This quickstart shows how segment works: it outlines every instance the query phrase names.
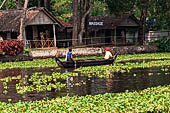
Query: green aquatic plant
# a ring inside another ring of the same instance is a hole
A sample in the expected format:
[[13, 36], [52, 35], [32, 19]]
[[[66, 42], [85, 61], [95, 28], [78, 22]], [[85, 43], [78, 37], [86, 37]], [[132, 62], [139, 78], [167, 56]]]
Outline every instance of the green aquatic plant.
[[[44, 91], [51, 91], [52, 89], [60, 91], [58, 90], [60, 90], [64, 87], [65, 87], [66, 84], [64, 83], [59, 82], [59, 80], [65, 80], [70, 76], [78, 76], [78, 73], [71, 73], [73, 72], [65, 73], [54, 72], [50, 75], [42, 75], [42, 72], [35, 72], [37, 73], [33, 73], [30, 77], [30, 79], [28, 76], [28, 81], [25, 81], [26, 78], [22, 79], [22, 81], [20, 83], [16, 84], [16, 86], [17, 92], [22, 94], [28, 92], [35, 91], [39, 92]], [[24, 82], [24, 86], [23, 84]]]
[[[28, 61], [16, 62], [10, 62], [4, 63], [0, 62], [0, 70], [2, 70], [8, 68], [28, 68], [43, 67], [57, 67], [57, 65], [54, 58], [51, 58], [47, 59], [36, 59], [32, 61]], [[137, 59], [170, 59], [170, 53], [148, 53], [144, 54], [140, 54], [124, 55], [118, 55], [117, 60], [116, 58], [116, 62], [123, 61], [125, 61]], [[103, 56], [89, 56], [87, 57], [77, 57], [74, 59], [82, 59], [95, 58], [93, 59], [99, 58], [103, 58]]]
[[[75, 70], [78, 71], [82, 73], [84, 74], [82, 75], [89, 76], [89, 77], [93, 75], [95, 76], [98, 76], [104, 78], [108, 78], [112, 77], [113, 73], [115, 72], [119, 72], [123, 73], [128, 72], [132, 69], [139, 68], [148, 68], [153, 67], [166, 66], [170, 66], [170, 61], [168, 60], [160, 60], [156, 61], [147, 62], [137, 63], [139, 62], [133, 63], [128, 63], [124, 64], [118, 63], [116, 62], [115, 64], [107, 66], [103, 65], [104, 66], [98, 66], [82, 67]], [[165, 68], [167, 69], [163, 69], [167, 71], [169, 69]]]
[[54, 59], [50, 58], [48, 59], [36, 59], [32, 61], [28, 61], [14, 62], [8, 62], [4, 63], [0, 62], [0, 70], [2, 70], [8, 68], [28, 68], [43, 67], [56, 67], [57, 65]]
[[146, 59], [170, 59], [170, 53], [147, 53], [143, 54], [136, 54], [122, 55], [118, 55], [117, 59], [115, 60], [118, 61], [126, 61], [131, 60]]
[[[65, 83], [62, 83], [58, 81], [62, 79], [65, 80], [70, 76], [78, 76], [80, 72], [82, 76], [87, 76], [90, 78], [93, 76], [97, 76], [101, 78], [111, 78], [113, 77], [115, 72], [123, 73], [128, 72], [126, 73], [130, 72], [131, 69], [138, 68], [145, 68], [161, 66], [163, 68], [161, 69], [166, 75], [170, 74], [168, 72], [169, 68], [168, 67], [170, 64], [169, 60], [158, 60], [156, 61], [136, 63], [130, 63], [123, 64], [116, 62], [112, 65], [102, 66], [98, 66], [82, 67], [75, 70], [75, 72], [64, 72], [66, 73], [53, 72], [52, 74], [48, 75], [43, 75], [42, 72], [37, 72], [30, 76], [26, 75], [24, 76], [26, 77], [21, 77], [21, 75], [14, 77], [7, 77], [0, 79], [3, 83], [4, 89], [6, 94], [8, 88], [7, 83], [13, 80], [17, 80], [20, 82], [16, 84], [16, 88], [18, 92], [18, 93], [22, 93], [34, 91], [40, 92], [41, 91], [49, 91], [53, 89], [57, 90], [61, 90], [64, 86], [65, 88]], [[148, 73], [149, 76], [153, 75], [153, 73]], [[138, 75], [137, 74], [133, 74], [134, 77]], [[166, 68], [163, 67], [166, 66]]]
[[[65, 87], [66, 84], [64, 83], [62, 83], [58, 80], [65, 80], [70, 76], [78, 76], [78, 73], [71, 73], [73, 72], [64, 73], [54, 72], [50, 75], [43, 75], [42, 72], [37, 72], [33, 73], [31, 76], [25, 75], [24, 77], [20, 77], [22, 76], [20, 75], [13, 77], [11, 77], [11, 76], [0, 79], [1, 82], [3, 82], [4, 91], [2, 92], [6, 94], [9, 92], [7, 91], [8, 87], [7, 84], [13, 80], [17, 80], [20, 82], [16, 84], [16, 87], [17, 93], [23, 94], [27, 92], [31, 92], [34, 91], [38, 92], [47, 91], [51, 91], [52, 89], [60, 91], [58, 90], [60, 90], [64, 87]], [[83, 84], [82, 82], [81, 84]]]
[[80, 97], [76, 96], [69, 97], [69, 96], [60, 97], [53, 99], [46, 99], [37, 101], [23, 102], [20, 101], [16, 103], [12, 103], [0, 102], [0, 111], [3, 113], [9, 112], [18, 113], [28, 113], [33, 112], [37, 113], [58, 112], [58, 113], [63, 112], [69, 113], [69, 112], [73, 113], [82, 112], [80, 113], [95, 112], [103, 112], [112, 113], [110, 112], [117, 113], [132, 113], [151, 112], [158, 113], [156, 112], [168, 113], [170, 110], [170, 101], [169, 97], [170, 93], [170, 85], [166, 86], [160, 86], [152, 88], [150, 88], [140, 91], [129, 92], [128, 89], [126, 92], [122, 93], [107, 93], [102, 95], [102, 94], [91, 96], [93, 95], [81, 96]]

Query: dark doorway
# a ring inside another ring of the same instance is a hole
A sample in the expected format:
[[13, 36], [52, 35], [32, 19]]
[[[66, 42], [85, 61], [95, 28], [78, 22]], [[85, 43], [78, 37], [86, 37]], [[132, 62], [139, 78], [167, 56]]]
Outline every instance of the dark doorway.
[[17, 32], [12, 32], [11, 35], [11, 39], [17, 39], [17, 35], [18, 37]]
[[26, 39], [29, 40], [33, 40], [33, 35], [32, 26], [27, 26], [26, 29]]
[[126, 45], [126, 30], [123, 28], [118, 28], [116, 32], [117, 35], [116, 38], [117, 45]]

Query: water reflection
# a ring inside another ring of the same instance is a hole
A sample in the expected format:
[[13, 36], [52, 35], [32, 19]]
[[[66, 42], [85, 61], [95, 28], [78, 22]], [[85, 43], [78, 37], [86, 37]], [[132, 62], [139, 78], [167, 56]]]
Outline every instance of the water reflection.
[[[81, 90], [77, 90], [77, 87], [72, 87], [69, 92], [71, 92], [78, 95], [84, 95], [89, 94], [94, 95], [99, 94], [103, 94], [107, 92], [112, 93], [116, 93], [123, 92], [126, 90], [134, 91], [135, 90], [140, 90], [145, 89], [149, 87], [155, 87], [161, 85], [166, 85], [170, 84], [170, 68], [169, 66], [167, 71], [163, 71], [161, 70], [162, 68], [158, 67], [160, 68], [147, 68], [143, 69], [141, 68], [132, 70], [131, 72], [127, 73], [115, 73], [113, 78], [105, 78], [107, 79], [96, 77], [98, 76], [94, 76], [88, 80], [86, 79], [88, 78], [76, 77], [72, 77], [75, 79], [72, 81], [76, 82], [76, 81], [78, 82], [82, 80], [82, 79], [87, 82], [89, 82], [85, 85], [83, 85], [78, 88]], [[86, 93], [83, 93], [84, 92]]]
[[[28, 101], [39, 100], [47, 97], [50, 98], [54, 98], [60, 96], [71, 95], [69, 96], [76, 95], [83, 96], [88, 94], [94, 95], [99, 94], [103, 94], [107, 92], [114, 93], [120, 92], [124, 92], [126, 90], [131, 90], [129, 91], [137, 90], [141, 90], [149, 87], [153, 87], [161, 85], [166, 85], [170, 84], [170, 66], [165, 66], [167, 67], [161, 67], [147, 68], [143, 69], [143, 68], [134, 69], [127, 73], [114, 73], [113, 78], [100, 78], [96, 76], [91, 77], [89, 78], [86, 76], [79, 76], [69, 77], [65, 80], [59, 80], [66, 84], [66, 87], [59, 91], [54, 90], [50, 91], [37, 92], [35, 91], [22, 94], [18, 94], [16, 90], [16, 86], [19, 82], [19, 80], [13, 80], [7, 83], [8, 88], [6, 89], [4, 88], [4, 84], [1, 80], [0, 82], [0, 101], [8, 101], [8, 99], [12, 99], [12, 102], [16, 102], [20, 100], [24, 101]], [[0, 71], [0, 79], [3, 78], [10, 76], [12, 77], [16, 76], [21, 75], [21, 82], [24, 86], [24, 80], [26, 75], [31, 76], [33, 73], [38, 72], [42, 72], [42, 75], [46, 74], [50, 75], [54, 72], [70, 72], [74, 71], [71, 69], [63, 70], [65, 69], [60, 70], [52, 67], [50, 68], [43, 68], [23, 69], [8, 69]], [[28, 85], [30, 84], [28, 80], [29, 78], [26, 79], [26, 84]], [[9, 91], [5, 94], [4, 92], [5, 90]]]

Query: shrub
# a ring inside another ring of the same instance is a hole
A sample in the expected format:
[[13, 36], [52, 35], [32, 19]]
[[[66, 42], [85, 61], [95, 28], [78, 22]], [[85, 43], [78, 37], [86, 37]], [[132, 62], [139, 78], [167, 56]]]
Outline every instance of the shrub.
[[0, 52], [1, 50], [0, 54], [2, 55], [2, 53], [5, 53], [5, 55], [15, 56], [23, 51], [24, 45], [24, 43], [22, 41], [18, 40], [3, 40], [5, 41], [1, 41], [0, 44]]
[[170, 41], [169, 37], [163, 37], [158, 40], [154, 42], [158, 47], [158, 51], [161, 52], [170, 52]]

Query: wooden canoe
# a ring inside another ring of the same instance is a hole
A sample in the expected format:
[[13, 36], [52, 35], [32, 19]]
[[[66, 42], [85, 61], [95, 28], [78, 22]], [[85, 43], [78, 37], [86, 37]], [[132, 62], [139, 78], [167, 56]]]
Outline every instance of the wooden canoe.
[[114, 59], [90, 59], [78, 60], [74, 60], [74, 62], [72, 61], [65, 61], [61, 62], [56, 56], [56, 63], [57, 63], [59, 67], [64, 68], [75, 68], [88, 66], [92, 66], [105, 65], [113, 64], [113, 63], [116, 59], [117, 55], [116, 55], [112, 58]]

